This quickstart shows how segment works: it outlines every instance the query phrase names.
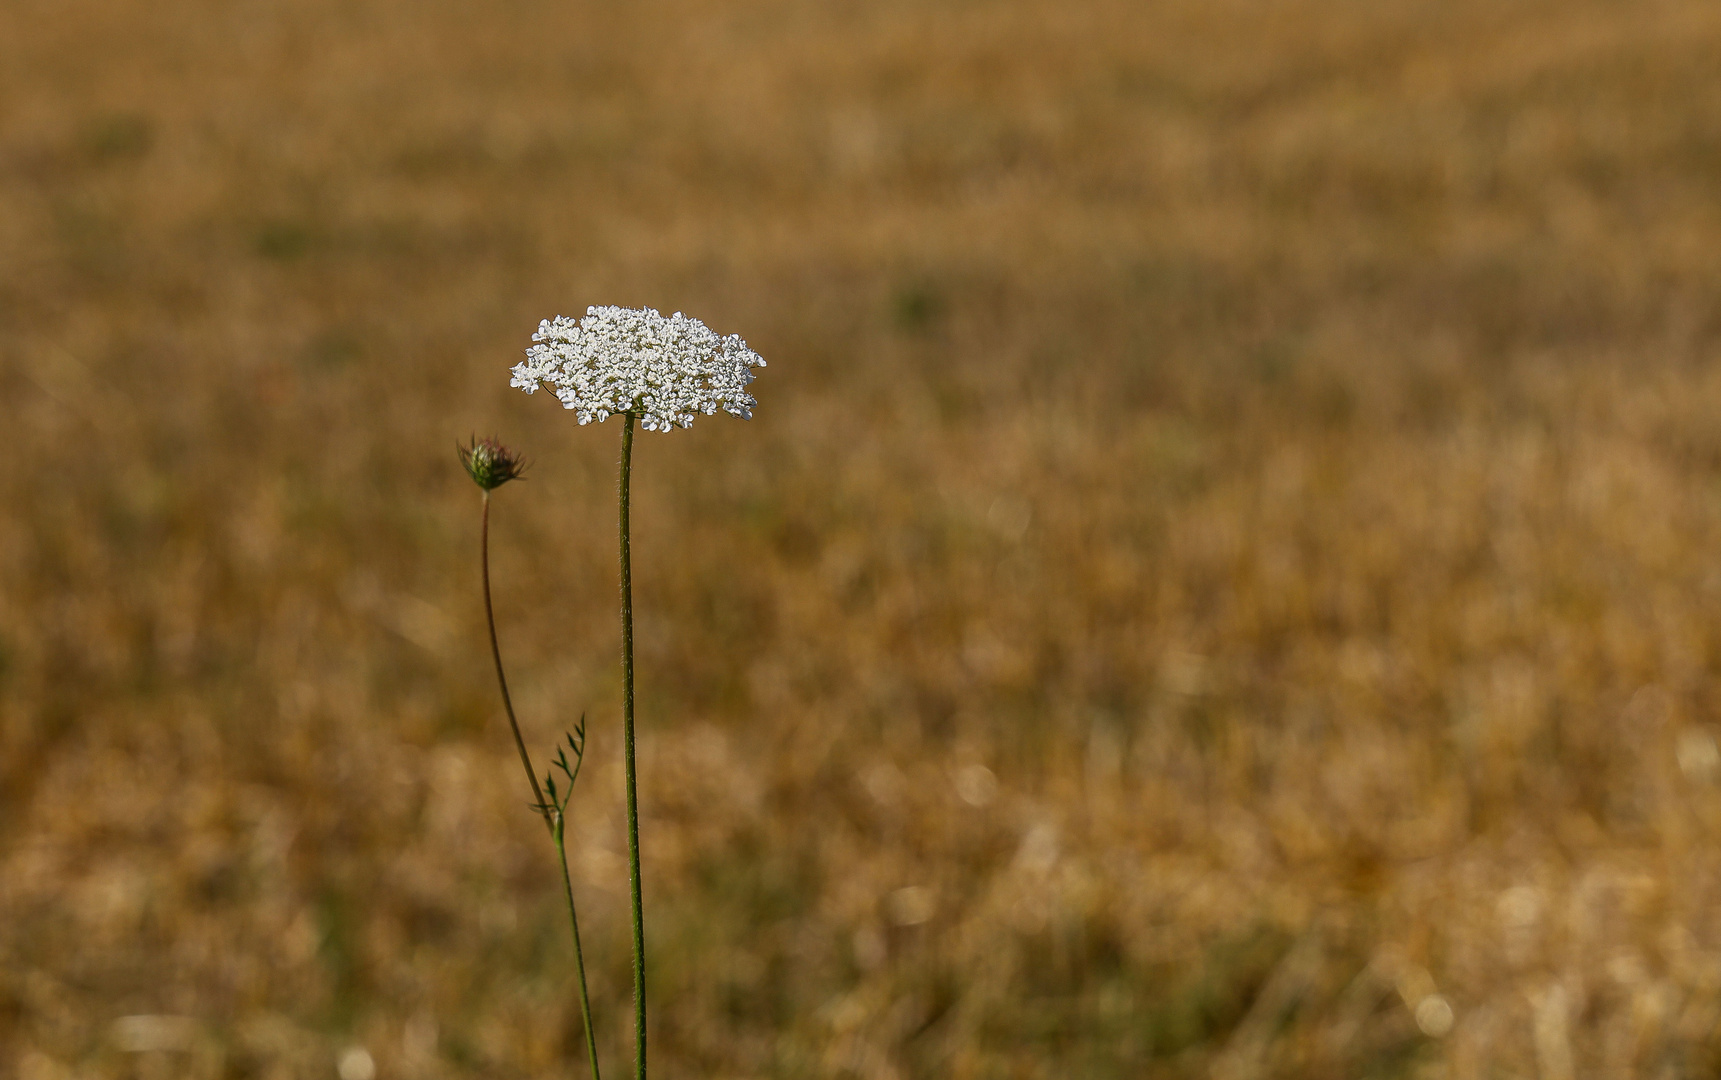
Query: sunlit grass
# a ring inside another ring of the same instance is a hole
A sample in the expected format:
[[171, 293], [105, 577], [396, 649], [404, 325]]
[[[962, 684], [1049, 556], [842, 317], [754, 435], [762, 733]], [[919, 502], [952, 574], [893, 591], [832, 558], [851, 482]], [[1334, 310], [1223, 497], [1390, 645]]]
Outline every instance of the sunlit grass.
[[[613, 446], [504, 386], [536, 318], [589, 303], [651, 304], [739, 328], [771, 362], [770, 401], [740, 439], [716, 423], [641, 444], [634, 495], [642, 829], [654, 1061], [670, 1075], [896, 1077], [1561, 1075], [1704, 1075], [1717, 1051], [1717, 702], [1721, 222], [1714, 209], [1721, 19], [1708, 4], [909, 5], [466, 9], [308, 3], [235, 12], [102, 1], [14, 6], [0, 44], [0, 420], [12, 464], [0, 482], [0, 1043], [19, 1076], [323, 1076], [361, 1047], [384, 1076], [577, 1075], [584, 1067], [566, 909], [498, 723], [471, 563], [478, 525], [446, 447], [476, 429], [530, 445], [544, 497], [514, 501], [493, 550], [498, 621], [527, 742], [547, 747], [594, 702], [616, 701]], [[603, 1055], [629, 1056], [625, 818], [613, 808], [568, 835]], [[579, 806], [621, 806], [620, 739], [593, 716]]]

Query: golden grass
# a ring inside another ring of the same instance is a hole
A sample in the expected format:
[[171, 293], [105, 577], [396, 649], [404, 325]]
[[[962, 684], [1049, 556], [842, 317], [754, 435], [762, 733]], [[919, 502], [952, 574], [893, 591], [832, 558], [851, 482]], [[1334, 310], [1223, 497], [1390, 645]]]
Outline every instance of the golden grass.
[[527, 732], [540, 757], [584, 709], [593, 734], [572, 844], [606, 1060], [619, 1076], [627, 1052], [625, 868], [619, 790], [612, 473], [618, 436], [505, 386], [536, 319], [602, 302], [687, 310], [765, 354], [758, 418], [641, 440], [634, 483], [647, 905], [656, 1063], [666, 1077], [1685, 1077], [1721, 1062], [1721, 568], [1721, 9], [1708, 0], [1007, 2], [504, 4], [13, 0], [0, 18], [0, 836], [0, 1056], [16, 1077], [326, 1077], [357, 1046], [385, 1077], [585, 1075], [552, 852], [527, 802], [487, 669], [476, 574], [477, 494], [453, 460], [455, 439], [495, 431], [537, 459], [529, 482], [498, 493], [494, 538], [499, 617]]

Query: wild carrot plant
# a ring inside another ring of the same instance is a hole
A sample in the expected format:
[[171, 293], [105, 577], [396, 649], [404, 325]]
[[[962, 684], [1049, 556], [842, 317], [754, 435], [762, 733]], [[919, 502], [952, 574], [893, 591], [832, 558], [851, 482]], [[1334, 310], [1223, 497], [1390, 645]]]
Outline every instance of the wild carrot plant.
[[[645, 962], [634, 722], [635, 689], [629, 503], [635, 419], [645, 430], [665, 432], [690, 425], [696, 413], [711, 415], [720, 410], [749, 419], [757, 401], [745, 390], [765, 362], [737, 335], [721, 336], [696, 319], [677, 313], [667, 317], [652, 309], [609, 307], [591, 307], [581, 320], [559, 317], [541, 322], [525, 361], [513, 368], [511, 384], [531, 394], [541, 385], [549, 387], [582, 425], [618, 414], [622, 419], [619, 473], [619, 552], [623, 686], [622, 719], [631, 896], [636, 1080], [647, 1077]], [[573, 774], [561, 760], [571, 789]]]
[[585, 722], [583, 714], [576, 730], [565, 738], [575, 757], [571, 766], [564, 750], [558, 749], [556, 766], [565, 776], [565, 787], [560, 792], [553, 773], [546, 773], [547, 801], [534, 772], [511, 701], [497, 637], [491, 594], [488, 558], [490, 492], [507, 482], [519, 478], [524, 469], [524, 461], [494, 438], [473, 441], [458, 452], [465, 469], [483, 493], [480, 554], [483, 594], [489, 639], [504, 708], [520, 758], [534, 796], [533, 808], [543, 815], [557, 849], [571, 924], [583, 1022], [593, 1080], [600, 1078], [576, 907], [565, 852], [566, 809], [583, 759], [585, 740]]

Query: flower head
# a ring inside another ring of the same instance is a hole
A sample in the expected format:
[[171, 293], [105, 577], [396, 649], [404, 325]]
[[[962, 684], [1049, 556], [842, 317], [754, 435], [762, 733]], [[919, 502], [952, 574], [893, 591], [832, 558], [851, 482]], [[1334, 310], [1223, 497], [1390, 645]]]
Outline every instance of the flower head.
[[526, 466], [525, 460], [491, 436], [483, 440], [473, 439], [469, 446], [457, 448], [462, 464], [475, 483], [487, 492], [521, 476]]
[[752, 368], [767, 365], [738, 335], [720, 336], [700, 321], [677, 312], [667, 318], [652, 308], [588, 307], [586, 316], [578, 321], [562, 316], [541, 322], [526, 361], [513, 367], [511, 385], [532, 393], [542, 384], [550, 388], [581, 425], [623, 413], [639, 415], [643, 429], [665, 431], [690, 425], [696, 413], [711, 415], [719, 409], [749, 419], [757, 401], [745, 390], [755, 377]]

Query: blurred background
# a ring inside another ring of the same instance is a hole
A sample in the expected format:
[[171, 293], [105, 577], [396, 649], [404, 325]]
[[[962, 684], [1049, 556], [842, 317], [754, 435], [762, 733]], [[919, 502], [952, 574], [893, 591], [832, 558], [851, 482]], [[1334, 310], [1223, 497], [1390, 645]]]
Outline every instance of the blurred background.
[[574, 804], [572, 853], [606, 1067], [622, 1076], [630, 1050], [614, 536], [617, 424], [581, 428], [551, 400], [506, 385], [539, 319], [607, 303], [688, 311], [767, 356], [751, 424], [720, 416], [637, 446], [634, 525], [653, 1062], [666, 1078], [1689, 1077], [1721, 1066], [1721, 8], [1708, 0], [822, 0], [450, 3], [445, 0], [9, 0], [0, 19], [0, 671], [0, 1070], [13, 1077], [584, 1077], [584, 1054], [553, 851], [531, 811], [488, 667], [477, 573], [479, 494], [455, 462], [455, 441], [493, 432], [534, 459], [529, 480], [497, 492], [492, 539], [500, 634], [538, 764], [584, 711], [592, 749]]

